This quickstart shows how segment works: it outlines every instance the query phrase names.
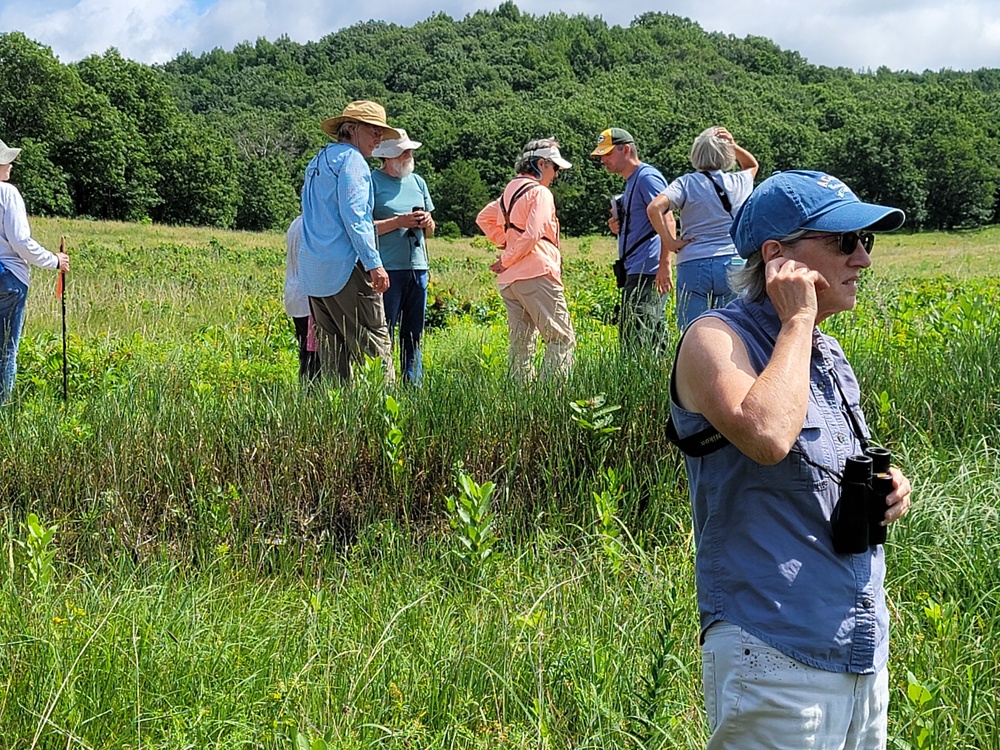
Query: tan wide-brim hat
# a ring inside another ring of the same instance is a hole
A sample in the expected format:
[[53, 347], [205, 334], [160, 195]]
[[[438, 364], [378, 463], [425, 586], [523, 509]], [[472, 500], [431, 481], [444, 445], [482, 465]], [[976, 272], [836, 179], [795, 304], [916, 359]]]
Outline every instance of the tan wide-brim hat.
[[335, 137], [340, 124], [348, 121], [359, 122], [383, 128], [383, 138], [400, 138], [400, 132], [387, 124], [385, 109], [375, 102], [361, 100], [354, 101], [347, 105], [341, 115], [323, 121], [322, 126], [323, 131], [330, 135]]
[[0, 165], [6, 165], [12, 163], [17, 157], [21, 153], [21, 149], [9, 147], [0, 139]]

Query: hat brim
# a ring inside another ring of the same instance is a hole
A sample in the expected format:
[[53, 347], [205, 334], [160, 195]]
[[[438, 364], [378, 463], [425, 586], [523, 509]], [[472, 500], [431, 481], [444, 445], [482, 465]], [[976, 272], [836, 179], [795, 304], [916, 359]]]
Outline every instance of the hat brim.
[[382, 128], [383, 132], [383, 138], [401, 138], [402, 134], [396, 129], [389, 126], [383, 122], [370, 120], [352, 116], [344, 116], [342, 115], [324, 120], [321, 126], [323, 131], [329, 135], [335, 137], [337, 130], [341, 123], [346, 122], [357, 122], [371, 125]]
[[0, 150], [0, 165], [4, 165], [11, 164], [18, 156], [21, 152], [21, 148], [14, 148], [8, 147]]
[[550, 160], [557, 166], [561, 169], [568, 169], [572, 167], [572, 164], [563, 158], [561, 157], [551, 157]]
[[837, 205], [825, 213], [813, 218], [801, 227], [805, 229], [835, 233], [840, 233], [864, 230], [879, 232], [892, 231], [901, 227], [905, 220], [905, 213], [897, 208], [865, 203], [859, 201]]
[[395, 143], [390, 147], [385, 147], [385, 141], [381, 144], [373, 151], [372, 156], [378, 158], [396, 158], [403, 155], [405, 151], [417, 150], [422, 146], [421, 142], [411, 140], [407, 140], [400, 143]]
[[606, 154], [611, 152], [614, 148], [616, 144], [611, 143], [603, 146], [599, 146], [591, 152], [590, 156], [602, 156]]

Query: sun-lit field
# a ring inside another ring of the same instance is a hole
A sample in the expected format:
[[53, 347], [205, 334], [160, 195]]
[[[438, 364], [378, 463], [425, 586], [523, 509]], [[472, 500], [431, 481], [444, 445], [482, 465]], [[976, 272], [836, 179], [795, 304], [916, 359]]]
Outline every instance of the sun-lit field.
[[[568, 239], [564, 246], [567, 293], [579, 340], [575, 370], [566, 382], [514, 386], [506, 376], [506, 325], [488, 266], [494, 254], [482, 239], [431, 242], [432, 297], [423, 386], [385, 388], [373, 366], [350, 389], [299, 386], [292, 328], [281, 307], [285, 239], [278, 234], [34, 219], [34, 236], [53, 250], [65, 234], [73, 265], [67, 289], [68, 401], [63, 404], [61, 321], [52, 272], [34, 271], [14, 402], [0, 410], [3, 563], [0, 567], [0, 745], [12, 748], [698, 748], [705, 740], [690, 522], [682, 461], [664, 436], [671, 360], [620, 357], [612, 319], [611, 237]], [[859, 373], [868, 422], [914, 482], [914, 510], [890, 532], [887, 550], [892, 627], [890, 748], [1000, 748], [1000, 337], [999, 228], [971, 233], [881, 236], [855, 312], [828, 321]]]

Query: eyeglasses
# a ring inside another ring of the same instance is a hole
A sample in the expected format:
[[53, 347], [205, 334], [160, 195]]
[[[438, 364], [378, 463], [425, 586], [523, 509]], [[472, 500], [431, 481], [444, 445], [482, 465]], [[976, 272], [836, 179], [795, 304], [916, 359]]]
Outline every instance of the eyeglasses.
[[854, 253], [859, 242], [861, 243], [866, 253], [871, 254], [875, 240], [875, 234], [871, 232], [858, 231], [838, 234], [820, 234], [804, 235], [800, 237], [795, 241], [810, 239], [837, 239], [837, 248], [840, 253], [848, 256]]

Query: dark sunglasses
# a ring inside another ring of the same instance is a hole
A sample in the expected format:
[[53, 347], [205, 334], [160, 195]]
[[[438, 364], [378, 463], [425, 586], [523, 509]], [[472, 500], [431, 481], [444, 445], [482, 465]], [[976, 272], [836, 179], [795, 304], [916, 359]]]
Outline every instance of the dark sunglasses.
[[871, 232], [863, 232], [850, 232], [839, 234], [819, 234], [805, 235], [799, 238], [799, 240], [812, 239], [837, 239], [837, 250], [844, 255], [851, 255], [855, 252], [858, 242], [861, 243], [866, 253], [871, 254], [875, 240], [875, 234]]

